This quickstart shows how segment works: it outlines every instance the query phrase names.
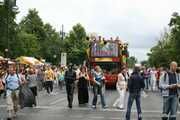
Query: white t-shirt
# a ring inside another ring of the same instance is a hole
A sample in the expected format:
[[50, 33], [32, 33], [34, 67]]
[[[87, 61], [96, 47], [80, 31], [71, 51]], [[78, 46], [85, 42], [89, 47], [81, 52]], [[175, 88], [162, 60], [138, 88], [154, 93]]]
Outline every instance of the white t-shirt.
[[126, 80], [125, 82], [125, 77], [121, 74], [123, 73], [119, 73], [118, 76], [118, 80], [116, 86], [118, 89], [126, 89], [127, 85]]

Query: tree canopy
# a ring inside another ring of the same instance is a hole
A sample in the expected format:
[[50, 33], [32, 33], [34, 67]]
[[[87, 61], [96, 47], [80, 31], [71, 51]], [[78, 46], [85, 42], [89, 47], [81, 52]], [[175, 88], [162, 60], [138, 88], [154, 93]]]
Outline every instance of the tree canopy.
[[162, 66], [164, 67], [168, 67], [169, 63], [172, 61], [178, 61], [176, 62], [180, 63], [180, 44], [180, 18], [179, 14], [175, 12], [176, 13], [173, 13], [172, 17], [169, 24], [169, 29], [164, 31], [163, 33], [158, 40], [158, 41], [157, 45], [152, 48], [150, 53], [148, 53], [149, 59], [148, 61], [151, 66], [155, 66], [158, 67]]
[[129, 68], [133, 68], [137, 62], [137, 58], [133, 56], [129, 57], [127, 61], [128, 61], [128, 66]]
[[[83, 26], [79, 23], [73, 26], [72, 30], [68, 33], [67, 34], [64, 40], [62, 40], [62, 38], [58, 32], [48, 23], [44, 23], [40, 16], [39, 15], [37, 10], [35, 9], [30, 9], [27, 15], [23, 17], [19, 24], [16, 23], [14, 19], [15, 19], [17, 12], [15, 11], [10, 11], [12, 12], [8, 14], [8, 17], [6, 13], [7, 11], [6, 7], [0, 6], [0, 20], [3, 22], [0, 22], [0, 55], [5, 55], [5, 50], [8, 44], [9, 46], [9, 56], [7, 57], [14, 58], [15, 58], [19, 56], [33, 56], [37, 58], [42, 58], [47, 60], [45, 61], [51, 62], [57, 65], [60, 61], [61, 56], [61, 52], [66, 52], [68, 56], [68, 62], [70, 62], [78, 64], [82, 64], [86, 57], [86, 50], [88, 46], [88, 43], [86, 39], [86, 32]], [[7, 22], [7, 17], [9, 20], [8, 24]], [[9, 43], [7, 43], [7, 39], [9, 39]]]

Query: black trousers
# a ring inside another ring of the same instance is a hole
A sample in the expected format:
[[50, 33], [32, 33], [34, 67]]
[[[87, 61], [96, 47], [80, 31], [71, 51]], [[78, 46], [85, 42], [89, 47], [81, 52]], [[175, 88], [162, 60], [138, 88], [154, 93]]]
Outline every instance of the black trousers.
[[34, 87], [30, 87], [30, 91], [31, 90], [33, 94], [35, 99], [34, 100], [34, 104], [36, 107], [37, 103], [36, 99], [37, 93], [37, 87], [36, 86]]
[[86, 87], [82, 88], [78, 87], [78, 98], [79, 104], [84, 104], [88, 103], [89, 99], [88, 91], [88, 87]]
[[46, 81], [46, 89], [48, 94], [50, 94], [53, 90], [53, 81]]
[[0, 97], [1, 95], [4, 91], [2, 90], [0, 90]]
[[64, 85], [64, 81], [60, 81], [59, 79], [58, 83], [60, 90], [62, 90]]
[[66, 84], [67, 98], [68, 102], [68, 106], [71, 107], [72, 107], [73, 99], [74, 90], [75, 86], [73, 82], [72, 84]]

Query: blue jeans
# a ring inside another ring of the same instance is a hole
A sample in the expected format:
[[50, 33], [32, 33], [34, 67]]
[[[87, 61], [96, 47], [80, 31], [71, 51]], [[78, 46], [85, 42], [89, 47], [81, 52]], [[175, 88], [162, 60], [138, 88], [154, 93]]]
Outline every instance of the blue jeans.
[[144, 79], [145, 83], [145, 87], [148, 91], [150, 83], [150, 79], [149, 78], [145, 78], [147, 79]]
[[101, 99], [102, 107], [105, 107], [106, 105], [104, 95], [102, 89], [102, 84], [101, 86], [97, 85], [94, 85], [93, 88], [94, 97], [93, 100], [92, 105], [96, 106], [97, 102], [98, 93], [100, 95]]
[[140, 101], [141, 97], [140, 93], [130, 93], [128, 100], [127, 110], [126, 115], [126, 120], [130, 120], [131, 110], [133, 103], [134, 99], [136, 102], [137, 111], [138, 115], [138, 120], [141, 120], [142, 119], [142, 115], [140, 114], [142, 114], [141, 109], [141, 99]]
[[176, 120], [176, 116], [178, 103], [178, 96], [176, 95], [169, 95], [171, 96], [163, 97], [163, 115], [162, 119], [164, 120], [168, 120], [169, 117], [169, 120]]

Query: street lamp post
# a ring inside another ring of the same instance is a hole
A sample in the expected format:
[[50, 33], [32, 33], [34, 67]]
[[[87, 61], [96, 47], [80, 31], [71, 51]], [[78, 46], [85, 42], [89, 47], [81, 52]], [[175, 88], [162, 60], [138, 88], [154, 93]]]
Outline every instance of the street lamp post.
[[56, 60], [57, 56], [55, 53], [53, 56], [54, 60], [54, 64], [56, 64]]
[[7, 11], [6, 21], [7, 27], [6, 25], [7, 29], [6, 32], [7, 36], [6, 34], [7, 38], [7, 48], [5, 48], [5, 53], [7, 58], [8, 57], [9, 49], [9, 27], [10, 21], [9, 20], [10, 12], [12, 11], [16, 11], [18, 9], [16, 5], [16, 0], [1, 0], [0, 3], [0, 5], [3, 5]]
[[62, 40], [64, 40], [65, 34], [64, 29], [64, 25], [62, 23], [62, 29], [60, 30], [60, 34], [62, 38]]

